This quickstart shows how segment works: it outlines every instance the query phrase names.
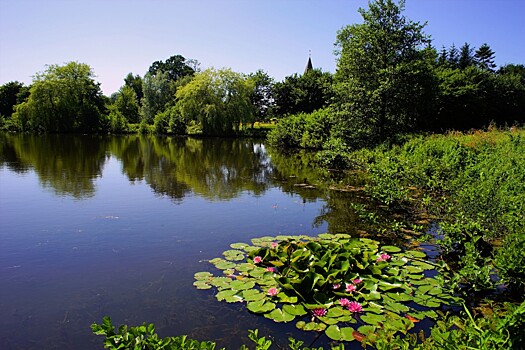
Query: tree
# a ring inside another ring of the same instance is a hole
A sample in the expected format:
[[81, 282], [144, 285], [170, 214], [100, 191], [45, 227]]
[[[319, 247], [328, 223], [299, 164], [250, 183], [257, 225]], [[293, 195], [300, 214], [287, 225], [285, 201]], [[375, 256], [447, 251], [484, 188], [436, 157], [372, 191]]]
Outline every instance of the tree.
[[310, 113], [316, 110], [327, 106], [330, 102], [333, 94], [332, 87], [332, 74], [328, 72], [323, 72], [319, 69], [308, 70], [302, 75], [295, 74], [287, 76], [282, 82], [274, 83], [273, 94], [275, 100], [274, 105], [274, 113], [281, 116], [300, 113]]
[[486, 69], [492, 71], [496, 68], [496, 65], [494, 61], [495, 57], [495, 53], [494, 53], [488, 44], [484, 43], [484, 44], [480, 46], [478, 50], [475, 51], [475, 55], [474, 56], [477, 63], [482, 69]]
[[460, 53], [459, 57], [458, 66], [460, 69], [464, 69], [475, 64], [476, 62], [475, 58], [473, 54], [474, 49], [470, 47], [471, 46], [467, 43], [463, 43], [465, 44], [460, 48]]
[[42, 132], [98, 132], [106, 127], [106, 121], [103, 115], [105, 111], [103, 96], [99, 84], [94, 81], [94, 74], [90, 66], [84, 63], [70, 62], [63, 66], [51, 65], [42, 73], [37, 73], [34, 78], [27, 101], [18, 105], [13, 116], [18, 122], [22, 130]]
[[203, 135], [228, 135], [239, 128], [242, 123], [249, 123], [253, 121], [254, 109], [250, 99], [254, 86], [252, 81], [241, 74], [228, 69], [217, 70], [213, 69], [208, 69], [200, 73], [197, 73], [189, 83], [178, 89], [176, 96], [182, 116], [185, 120], [194, 120], [201, 123]]
[[173, 98], [170, 92], [170, 81], [167, 72], [158, 71], [155, 75], [148, 72], [144, 77], [143, 82], [143, 95], [141, 113], [143, 121], [148, 124], [153, 124], [153, 119], [156, 114], [164, 111], [167, 103]]
[[142, 78], [138, 75], [133, 75], [130, 71], [124, 80], [126, 86], [128, 86], [134, 90], [137, 102], [138, 105], [141, 106], [143, 95], [143, 82]]
[[167, 59], [165, 62], [161, 61], [157, 61], [153, 62], [148, 71], [151, 75], [155, 75], [159, 72], [163, 72], [167, 74], [168, 79], [175, 81], [185, 76], [190, 76], [194, 74], [198, 69], [199, 64], [197, 60], [188, 59], [188, 60], [181, 55], [174, 55]]
[[124, 116], [127, 123], [140, 123], [139, 107], [134, 89], [128, 85], [124, 85], [118, 91], [116, 99], [114, 103], [114, 107]]
[[429, 110], [429, 103], [432, 99], [433, 83], [432, 66], [437, 59], [435, 50], [429, 48], [430, 40], [423, 32], [424, 25], [409, 20], [402, 15], [405, 1], [400, 1], [399, 6], [391, 0], [370, 1], [368, 10], [359, 9], [364, 20], [362, 24], [355, 24], [344, 27], [338, 32], [336, 44], [338, 56], [335, 87], [339, 124], [335, 137], [340, 137], [350, 144], [358, 145], [381, 142], [388, 137], [404, 131], [413, 130], [423, 122]]
[[273, 92], [272, 91], [274, 83], [273, 79], [265, 72], [261, 70], [259, 70], [254, 73], [250, 74], [248, 78], [253, 82], [254, 86], [251, 96], [251, 101], [255, 109], [255, 116], [257, 120], [263, 121], [268, 119], [271, 110], [274, 104]]
[[24, 84], [17, 81], [12, 81], [0, 86], [0, 116], [6, 118], [10, 118], [14, 112], [14, 106], [26, 100], [29, 94], [29, 88], [24, 86]]

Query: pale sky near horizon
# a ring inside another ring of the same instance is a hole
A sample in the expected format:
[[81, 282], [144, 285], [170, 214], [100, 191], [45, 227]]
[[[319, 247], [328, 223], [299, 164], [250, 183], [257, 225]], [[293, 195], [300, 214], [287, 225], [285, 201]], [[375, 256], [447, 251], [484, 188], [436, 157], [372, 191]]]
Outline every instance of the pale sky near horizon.
[[[278, 81], [291, 74], [304, 72], [310, 49], [314, 67], [334, 73], [337, 59], [333, 52], [337, 31], [344, 26], [362, 22], [358, 7], [367, 7], [368, 0], [113, 0], [0, 0], [0, 85], [16, 80], [30, 85], [34, 73], [44, 71], [46, 64], [63, 64], [74, 60], [91, 65], [105, 95], [116, 92], [129, 72], [143, 76], [152, 62], [178, 54], [198, 60], [202, 69], [228, 67], [238, 72], [249, 73], [262, 69]], [[455, 44], [458, 48], [466, 42], [475, 47], [488, 43], [496, 55], [496, 64], [525, 64], [525, 0], [406, 0], [405, 16], [414, 21], [429, 22], [423, 31], [432, 37], [434, 48]]]

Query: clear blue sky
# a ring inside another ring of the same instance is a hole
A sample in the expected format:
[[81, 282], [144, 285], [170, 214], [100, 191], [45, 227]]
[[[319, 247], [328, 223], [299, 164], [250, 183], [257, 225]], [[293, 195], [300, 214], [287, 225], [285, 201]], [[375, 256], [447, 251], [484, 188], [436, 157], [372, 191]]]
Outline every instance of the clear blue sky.
[[[335, 72], [334, 42], [337, 30], [346, 25], [362, 22], [357, 8], [367, 6], [367, 0], [114, 0], [0, 0], [0, 84], [15, 80], [29, 84], [34, 74], [44, 70], [46, 64], [61, 64], [71, 61], [87, 63], [92, 67], [104, 93], [108, 95], [118, 90], [128, 72], [143, 76], [152, 62], [178, 54], [199, 60], [203, 69], [210, 67], [228, 67], [238, 72], [249, 73], [262, 68], [277, 80], [304, 70], [310, 49], [314, 67]], [[496, 64], [501, 65], [508, 63], [525, 64], [525, 0], [406, 0], [405, 16], [414, 21], [429, 22], [424, 31], [431, 36], [435, 47], [455, 45], [459, 47], [465, 42], [477, 47], [486, 42], [496, 52]]]

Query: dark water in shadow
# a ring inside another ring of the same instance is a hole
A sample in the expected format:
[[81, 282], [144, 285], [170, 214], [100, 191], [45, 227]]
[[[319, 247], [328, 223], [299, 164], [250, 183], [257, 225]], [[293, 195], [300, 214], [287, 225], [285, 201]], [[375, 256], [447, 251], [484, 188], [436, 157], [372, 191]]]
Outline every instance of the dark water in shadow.
[[314, 235], [324, 232], [354, 232], [361, 227], [347, 204], [359, 200], [353, 193], [340, 193], [308, 186], [320, 182], [323, 175], [308, 162], [307, 156], [285, 155], [269, 152], [261, 142], [250, 140], [191, 139], [133, 136], [115, 137], [49, 135], [39, 136], [0, 134], [0, 343], [2, 349], [102, 349], [102, 339], [91, 334], [90, 325], [109, 314], [115, 323], [137, 324], [154, 322], [161, 336], [186, 334], [201, 340], [217, 340], [220, 346], [236, 348], [247, 339], [247, 329], [260, 328], [260, 334], [274, 336], [284, 342], [290, 334], [308, 343], [317, 335], [296, 330], [294, 324], [278, 324], [247, 312], [244, 304], [217, 303], [212, 291], [198, 291], [192, 285], [194, 272], [212, 269], [205, 260], [219, 256], [231, 243], [246, 242], [255, 237], [284, 234], [301, 234]]

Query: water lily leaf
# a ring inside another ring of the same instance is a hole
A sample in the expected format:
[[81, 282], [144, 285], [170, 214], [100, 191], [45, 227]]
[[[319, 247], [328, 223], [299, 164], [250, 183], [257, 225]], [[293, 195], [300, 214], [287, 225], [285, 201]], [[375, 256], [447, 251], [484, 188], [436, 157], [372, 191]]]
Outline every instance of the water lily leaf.
[[325, 330], [327, 326], [323, 323], [309, 322], [304, 326], [303, 330], [308, 331], [321, 331]]
[[220, 259], [222, 260], [218, 262], [215, 265], [215, 267], [222, 270], [234, 268], [236, 265], [235, 263]]
[[331, 325], [325, 330], [325, 334], [331, 339], [336, 341], [340, 341], [342, 340], [342, 336], [340, 328], [336, 325]]
[[227, 276], [230, 276], [234, 274], [235, 273], [235, 269], [225, 269], [224, 271], [223, 269], [223, 274]]
[[194, 274], [194, 278], [197, 280], [208, 280], [214, 277], [213, 276], [210, 272], [198, 272]]
[[396, 301], [409, 301], [413, 300], [413, 296], [403, 293], [386, 293], [387, 296]]
[[394, 253], [401, 252], [401, 249], [399, 247], [393, 246], [382, 246], [381, 249], [382, 250], [388, 253]]
[[417, 261], [412, 261], [412, 265], [416, 266], [424, 270], [431, 270], [435, 269], [435, 266], [429, 264], [421, 261], [419, 261], [415, 260]]
[[303, 330], [306, 324], [307, 323], [303, 321], [299, 321], [296, 323], [296, 327], [301, 330]]
[[323, 317], [318, 317], [319, 320], [324, 323], [330, 325], [334, 325], [339, 323], [340, 322], [336, 319], [334, 318], [330, 318], [325, 316]]
[[412, 274], [419, 273], [423, 273], [424, 270], [418, 267], [414, 266], [407, 266], [405, 267], [406, 271], [407, 271]]
[[348, 310], [346, 310], [339, 306], [336, 306], [329, 309], [327, 314], [326, 317], [333, 318], [337, 318], [350, 313]]
[[283, 310], [277, 308], [271, 311], [271, 312], [264, 315], [265, 317], [271, 319], [276, 322], [288, 322], [292, 321], [295, 317], [295, 315], [288, 314], [288, 313]]
[[300, 304], [292, 305], [286, 304], [282, 307], [285, 312], [291, 315], [300, 316], [306, 315], [308, 313], [307, 312], [304, 307]]
[[411, 250], [409, 251], [405, 251], [404, 254], [405, 255], [415, 258], [425, 258], [426, 256], [426, 254], [424, 252], [420, 251]]
[[370, 313], [360, 316], [360, 318], [362, 321], [367, 323], [371, 325], [378, 325], [379, 323], [383, 323], [386, 321], [386, 317], [385, 316], [372, 313]]
[[367, 301], [375, 300], [379, 300], [382, 298], [380, 293], [376, 291], [371, 291], [367, 293], [360, 293], [363, 298]]
[[225, 298], [230, 297], [231, 297], [237, 293], [237, 291], [236, 290], [226, 289], [228, 290], [224, 290], [217, 293], [216, 296], [217, 300], [220, 301], [225, 300]]
[[233, 281], [229, 278], [225, 277], [214, 277], [209, 283], [213, 286], [223, 289], [229, 289], [230, 283]]
[[298, 299], [296, 296], [290, 296], [283, 292], [282, 292], [277, 295], [278, 299], [279, 297], [279, 302], [289, 304], [293, 304], [297, 303]]
[[239, 261], [244, 259], [245, 257], [244, 253], [242, 251], [238, 250], [227, 250], [223, 252], [223, 254], [227, 260], [234, 261]]
[[275, 309], [276, 305], [275, 303], [270, 302], [265, 299], [263, 300], [255, 301], [247, 303], [247, 309], [255, 313], [266, 313], [274, 309]]
[[255, 282], [251, 281], [235, 280], [230, 283], [230, 286], [232, 290], [237, 290], [237, 291], [249, 289], [253, 288], [255, 286]]
[[253, 289], [249, 289], [242, 292], [242, 297], [243, 295], [244, 300], [249, 301], [256, 301], [264, 299], [266, 296], [265, 294], [257, 290]]
[[392, 289], [399, 288], [403, 285], [400, 283], [391, 283], [380, 280], [378, 283], [378, 288], [384, 291], [390, 290]]
[[349, 342], [354, 340], [355, 339], [354, 334], [355, 334], [355, 330], [351, 327], [341, 327], [340, 330], [341, 336], [343, 341], [345, 341]]
[[385, 309], [389, 310], [396, 313], [405, 312], [409, 311], [409, 309], [406, 305], [398, 303], [385, 303]]
[[243, 243], [232, 243], [234, 244], [230, 244], [230, 247], [234, 249], [244, 249], [249, 246], [249, 244]]
[[319, 234], [318, 237], [322, 239], [331, 240], [335, 238], [335, 236], [331, 234], [325, 233], [321, 234]]
[[362, 334], [363, 335], [367, 335], [373, 333], [375, 330], [377, 328], [371, 325], [364, 325], [358, 328], [358, 332]]
[[255, 267], [255, 265], [248, 263], [241, 263], [243, 264], [239, 264], [236, 266], [236, 270], [242, 272], [247, 272], [253, 270]]
[[212, 288], [212, 286], [206, 282], [204, 281], [196, 281], [192, 284], [198, 289], [199, 289], [203, 290]]

